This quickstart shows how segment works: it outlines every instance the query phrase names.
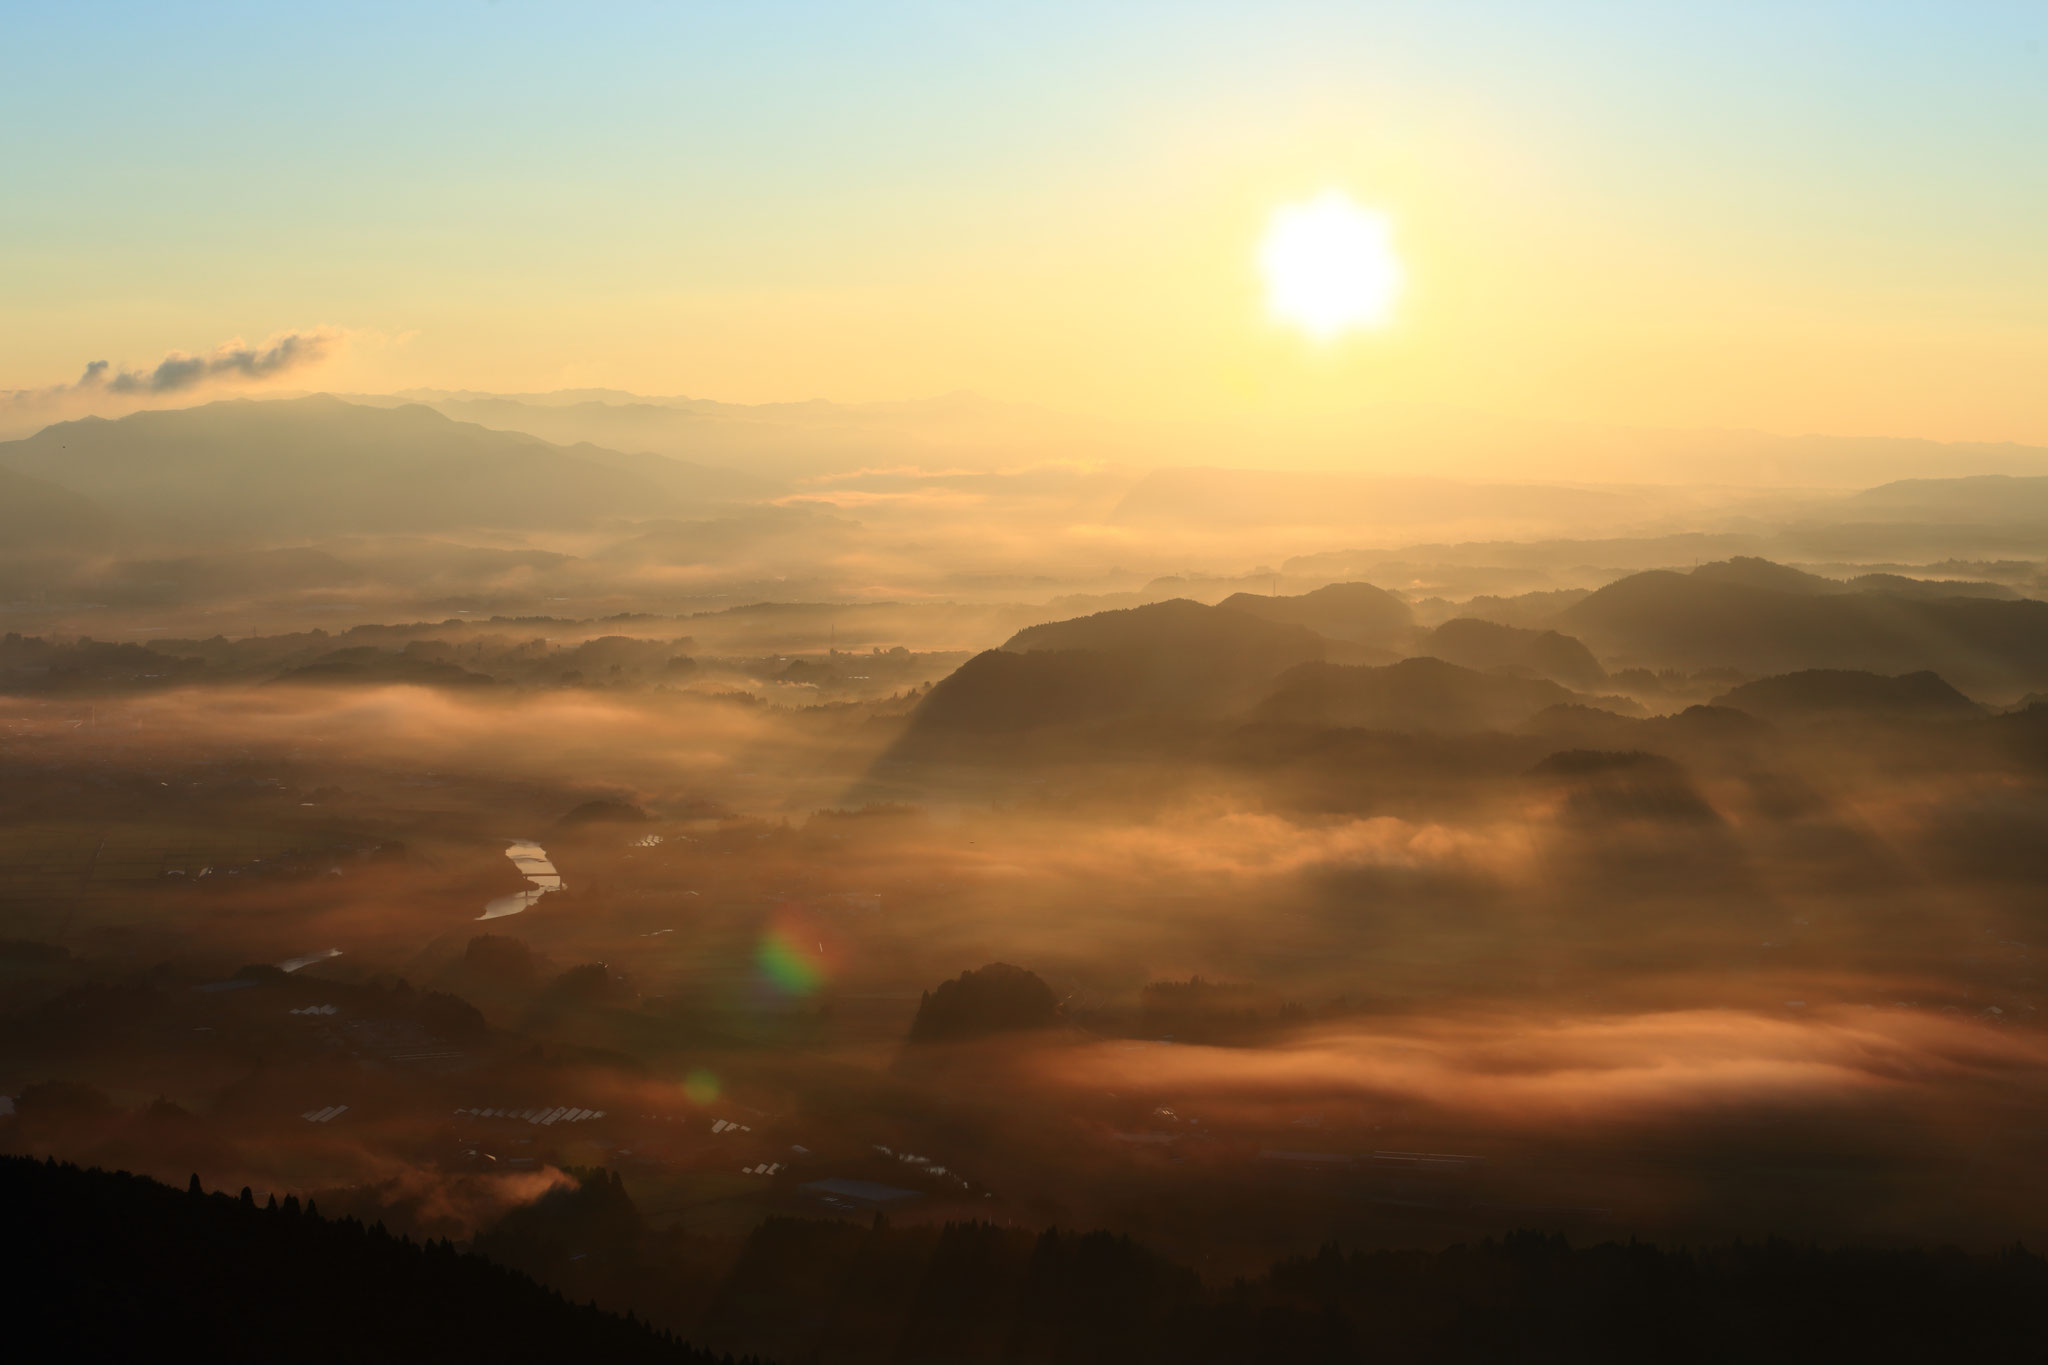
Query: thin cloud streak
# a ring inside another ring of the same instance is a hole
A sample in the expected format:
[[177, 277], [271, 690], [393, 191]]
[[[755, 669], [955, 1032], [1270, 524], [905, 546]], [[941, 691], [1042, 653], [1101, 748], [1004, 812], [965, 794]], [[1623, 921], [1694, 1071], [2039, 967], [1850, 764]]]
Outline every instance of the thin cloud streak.
[[90, 361], [76, 383], [0, 392], [0, 408], [31, 408], [63, 405], [72, 400], [104, 393], [126, 397], [187, 393], [218, 382], [258, 383], [323, 364], [352, 335], [344, 328], [320, 326], [275, 334], [256, 346], [234, 337], [204, 355], [173, 351], [149, 368], [116, 370], [107, 359]]

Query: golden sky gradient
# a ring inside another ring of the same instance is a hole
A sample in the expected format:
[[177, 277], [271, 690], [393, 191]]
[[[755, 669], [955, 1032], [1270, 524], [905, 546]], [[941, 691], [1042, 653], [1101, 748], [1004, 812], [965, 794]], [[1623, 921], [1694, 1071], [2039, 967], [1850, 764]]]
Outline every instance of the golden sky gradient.
[[[139, 7], [112, 33], [64, 12], [37, 14], [0, 64], [8, 207], [0, 219], [0, 387], [69, 384], [90, 360], [146, 369], [166, 354], [328, 325], [348, 340], [290, 386], [360, 391], [436, 385], [510, 391], [593, 385], [742, 401], [895, 399], [960, 390], [1110, 418], [1342, 427], [1354, 411], [1387, 403], [1578, 423], [2048, 442], [2048, 264], [2044, 15], [2031, 6], [1726, 6], [1657, 15], [1605, 6], [1454, 6], [1120, 7], [1114, 17], [1063, 5], [993, 17], [940, 8], [613, 6], [600, 12], [540, 5], [158, 15]], [[1319, 345], [1267, 316], [1257, 246], [1273, 209], [1334, 188], [1390, 219], [1406, 282], [1390, 325]]]

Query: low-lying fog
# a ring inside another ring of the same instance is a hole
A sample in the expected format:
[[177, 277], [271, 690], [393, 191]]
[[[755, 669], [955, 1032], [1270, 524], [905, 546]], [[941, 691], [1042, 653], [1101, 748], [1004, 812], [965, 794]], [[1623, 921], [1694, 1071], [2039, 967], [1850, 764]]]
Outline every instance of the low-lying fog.
[[[1277, 568], [1210, 477], [1116, 492], [1078, 474], [991, 492], [991, 476], [811, 472], [717, 517], [459, 534], [446, 528], [213, 551], [17, 555], [0, 674], [0, 1137], [9, 1148], [300, 1195], [429, 1233], [473, 1238], [592, 1167], [618, 1171], [643, 1218], [719, 1249], [773, 1213], [1113, 1227], [1218, 1275], [1318, 1244], [1437, 1245], [1522, 1225], [1661, 1240], [1767, 1234], [1993, 1244], [2040, 1229], [2047, 1045], [2038, 972], [2048, 779], [2048, 626], [2037, 532], [1982, 508], [2034, 492], [2028, 479], [1976, 492], [1977, 521], [1879, 498], [1823, 518], [1683, 521], [1683, 497], [1657, 494], [1659, 530], [1551, 541], [1344, 541], [1341, 528], [1275, 538]], [[1019, 519], [978, 559], [964, 549], [1015, 495], [1060, 531], [1033, 546]]]
[[[722, 1230], [802, 1197], [801, 1184], [872, 1167], [877, 1146], [928, 1154], [971, 1186], [908, 1179], [931, 1217], [975, 1213], [1125, 1226], [1199, 1249], [1205, 1203], [1278, 1185], [1274, 1214], [1239, 1249], [1282, 1250], [1320, 1232], [1394, 1241], [1517, 1224], [1533, 1208], [1597, 1228], [1691, 1235], [1761, 1226], [1829, 1234], [1996, 1236], [2041, 1213], [2028, 1164], [2042, 1120], [2032, 828], [2048, 792], [1972, 726], [1892, 721], [1695, 752], [1650, 734], [1631, 761], [1545, 763], [1551, 742], [1524, 734], [1433, 735], [1301, 751], [1301, 733], [1257, 743], [1198, 720], [1115, 751], [1011, 753], [974, 801], [954, 774], [940, 803], [846, 804], [914, 723], [897, 716], [780, 709], [668, 692], [479, 694], [412, 687], [268, 686], [5, 703], [9, 1091], [23, 1096], [12, 1142], [267, 1188], [459, 1186], [426, 1206], [474, 1210], [477, 1189], [537, 1191], [561, 1164], [622, 1164], [675, 1220]], [[1061, 1023], [991, 1042], [905, 1048], [921, 991], [994, 960], [1035, 971], [1061, 999]], [[1304, 1153], [1358, 1164], [1390, 1150], [1477, 1158], [1426, 1189], [1296, 1209]], [[603, 1109], [570, 1132], [462, 1118], [458, 1109]], [[35, 1088], [57, 1079], [97, 1089], [73, 1111]], [[732, 1172], [766, 1159], [793, 1172], [733, 1188]], [[708, 1130], [721, 1117], [749, 1130], [720, 1145]]]

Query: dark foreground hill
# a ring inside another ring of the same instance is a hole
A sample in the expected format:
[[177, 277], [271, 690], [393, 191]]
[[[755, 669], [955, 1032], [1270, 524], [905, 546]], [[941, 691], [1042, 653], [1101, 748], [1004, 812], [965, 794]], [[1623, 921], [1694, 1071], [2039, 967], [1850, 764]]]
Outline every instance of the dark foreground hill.
[[[1672, 1251], [1636, 1242], [1573, 1248], [1562, 1237], [1526, 1232], [1437, 1251], [1344, 1252], [1333, 1245], [1247, 1278], [1213, 1282], [1123, 1236], [968, 1223], [941, 1226], [775, 1218], [757, 1227], [720, 1278], [690, 1330], [724, 1347], [779, 1359], [912, 1365], [1350, 1365], [1461, 1365], [1505, 1361], [1715, 1363], [2036, 1359], [2048, 1263], [2028, 1251], [1825, 1249], [1775, 1240]], [[38, 1358], [441, 1362], [551, 1360], [709, 1364], [714, 1360], [630, 1318], [578, 1306], [518, 1273], [440, 1242], [418, 1246], [362, 1224], [215, 1194], [185, 1193], [143, 1178], [4, 1157], [0, 1173], [14, 1263], [6, 1282], [9, 1341], [46, 1343]], [[603, 1221], [569, 1220], [551, 1243], [547, 1219], [492, 1240], [493, 1253], [551, 1264], [580, 1289], [659, 1310], [689, 1274], [676, 1241], [627, 1214]], [[620, 1205], [615, 1179], [587, 1179], [577, 1198]]]
[[757, 1229], [729, 1274], [706, 1326], [710, 1336], [784, 1359], [897, 1361], [898, 1365], [1341, 1365], [1460, 1365], [1501, 1362], [1698, 1365], [1714, 1362], [1822, 1363], [2037, 1359], [2038, 1306], [2048, 1287], [2048, 1264], [2024, 1250], [1981, 1256], [1951, 1251], [1826, 1250], [1776, 1241], [1677, 1251], [1636, 1243], [1574, 1248], [1558, 1237], [1527, 1232], [1436, 1252], [1344, 1252], [1335, 1247], [1277, 1264], [1259, 1277], [1206, 1283], [1192, 1271], [1117, 1235], [951, 1223], [939, 1229], [775, 1219]]
[[140, 1176], [0, 1157], [0, 1206], [6, 1209], [11, 1268], [4, 1283], [8, 1340], [18, 1346], [42, 1340], [42, 1350], [18, 1357], [110, 1361], [175, 1358], [235, 1361], [345, 1362], [563, 1360], [711, 1365], [714, 1359], [634, 1320], [571, 1303], [524, 1276], [442, 1242], [419, 1245], [350, 1220], [326, 1220], [288, 1200], [282, 1207], [260, 1208], [250, 1199], [177, 1190]]

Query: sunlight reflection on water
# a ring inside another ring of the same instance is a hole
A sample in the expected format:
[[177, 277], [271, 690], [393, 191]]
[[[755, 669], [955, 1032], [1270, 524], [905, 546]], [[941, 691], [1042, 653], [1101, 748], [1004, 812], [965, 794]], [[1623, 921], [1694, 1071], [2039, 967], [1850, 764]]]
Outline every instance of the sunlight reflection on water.
[[478, 920], [489, 920], [518, 914], [529, 908], [543, 896], [564, 887], [562, 878], [541, 846], [529, 840], [514, 840], [508, 846], [505, 854], [533, 885], [528, 889], [496, 898], [488, 902]]

